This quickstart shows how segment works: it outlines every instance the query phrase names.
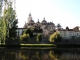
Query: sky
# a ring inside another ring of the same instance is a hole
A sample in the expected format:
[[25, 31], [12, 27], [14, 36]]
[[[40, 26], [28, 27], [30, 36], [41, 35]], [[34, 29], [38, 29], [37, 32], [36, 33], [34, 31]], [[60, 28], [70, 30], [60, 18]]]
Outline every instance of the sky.
[[36, 22], [37, 22], [39, 18], [40, 23], [42, 21], [45, 16], [45, 20], [48, 22], [53, 22], [56, 26], [59, 22], [63, 28], [66, 28], [67, 25], [69, 28], [74, 28], [76, 26], [80, 26], [80, 0], [16, 0], [16, 13], [18, 20], [18, 27], [20, 27], [20, 28], [24, 26], [25, 22], [27, 23], [28, 21], [28, 17], [30, 12], [32, 16], [32, 19]]

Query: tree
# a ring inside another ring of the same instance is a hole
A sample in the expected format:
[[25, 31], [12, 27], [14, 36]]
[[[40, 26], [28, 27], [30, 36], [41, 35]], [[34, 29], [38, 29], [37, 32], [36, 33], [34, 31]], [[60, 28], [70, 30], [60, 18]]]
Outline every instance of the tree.
[[4, 0], [0, 0], [0, 18], [2, 14], [2, 13], [3, 1]]
[[1, 37], [0, 35], [1, 41], [4, 45], [5, 43], [5, 42], [7, 34], [7, 20], [6, 22], [5, 18], [1, 17], [0, 20], [0, 33]]
[[29, 28], [27, 28], [24, 32], [23, 34], [29, 34], [31, 39], [33, 36], [33, 31]]
[[60, 35], [60, 34], [57, 30], [55, 33], [51, 34], [49, 38], [50, 42], [60, 42], [62, 38]]
[[42, 35], [39, 33], [37, 36], [37, 40], [36, 38], [37, 42], [40, 42], [42, 39]]
[[66, 29], [69, 30], [69, 27], [67, 25]]
[[61, 29], [62, 26], [59, 24], [57, 24], [57, 29]]
[[16, 15], [15, 17], [16, 13], [15, 11], [12, 7], [12, 2], [7, 2], [6, 0], [6, 2], [8, 5], [8, 7], [4, 9], [4, 13], [3, 17], [7, 22], [7, 24], [8, 34], [10, 38], [12, 37], [16, 37], [16, 29], [18, 26], [17, 27], [18, 19], [16, 19]]

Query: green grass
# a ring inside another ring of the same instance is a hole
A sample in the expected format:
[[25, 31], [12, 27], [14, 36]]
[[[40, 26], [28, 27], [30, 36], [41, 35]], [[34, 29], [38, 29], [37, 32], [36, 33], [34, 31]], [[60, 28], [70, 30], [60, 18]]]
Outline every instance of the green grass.
[[57, 45], [51, 44], [19, 44], [22, 46], [26, 46], [37, 47], [52, 47]]

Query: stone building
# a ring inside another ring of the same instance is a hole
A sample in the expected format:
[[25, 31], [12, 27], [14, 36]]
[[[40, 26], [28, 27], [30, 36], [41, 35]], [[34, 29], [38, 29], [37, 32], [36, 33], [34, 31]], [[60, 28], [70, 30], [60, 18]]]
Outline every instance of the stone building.
[[42, 21], [43, 22], [39, 22], [39, 18], [37, 22], [35, 22], [32, 18], [31, 13], [30, 13], [28, 18], [28, 22], [27, 23], [25, 22], [24, 28], [32, 28], [39, 29], [43, 29], [43, 33], [45, 33], [46, 30], [48, 33], [49, 33], [54, 31], [55, 29], [55, 24], [52, 22], [48, 22], [45, 20], [45, 16]]

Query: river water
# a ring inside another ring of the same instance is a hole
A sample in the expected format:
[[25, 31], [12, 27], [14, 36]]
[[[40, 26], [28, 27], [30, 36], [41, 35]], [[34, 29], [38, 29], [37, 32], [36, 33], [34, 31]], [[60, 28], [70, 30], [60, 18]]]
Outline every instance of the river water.
[[80, 48], [54, 48], [50, 49], [52, 48], [48, 49], [34, 49], [20, 48], [0, 48], [0, 60], [80, 60]]

